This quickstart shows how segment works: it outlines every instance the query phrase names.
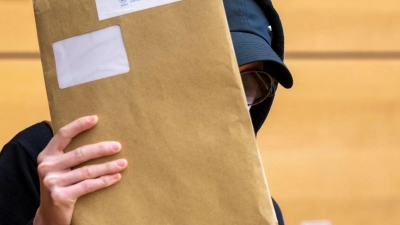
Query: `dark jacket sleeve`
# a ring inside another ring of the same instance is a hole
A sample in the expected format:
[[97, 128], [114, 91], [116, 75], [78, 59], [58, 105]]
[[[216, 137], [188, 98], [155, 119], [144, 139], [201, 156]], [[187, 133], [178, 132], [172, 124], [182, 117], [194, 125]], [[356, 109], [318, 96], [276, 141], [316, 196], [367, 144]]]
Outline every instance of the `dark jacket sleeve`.
[[11, 141], [4, 146], [0, 154], [0, 218], [1, 224], [8, 225], [20, 225], [31, 224], [40, 202], [39, 190], [39, 181], [37, 171], [37, 156], [46, 146], [52, 137], [52, 133], [49, 127], [44, 123], [38, 123], [17, 134]]
[[281, 209], [280, 208], [276, 201], [272, 198], [274, 208], [278, 222], [278, 225], [284, 225], [284, 221]]

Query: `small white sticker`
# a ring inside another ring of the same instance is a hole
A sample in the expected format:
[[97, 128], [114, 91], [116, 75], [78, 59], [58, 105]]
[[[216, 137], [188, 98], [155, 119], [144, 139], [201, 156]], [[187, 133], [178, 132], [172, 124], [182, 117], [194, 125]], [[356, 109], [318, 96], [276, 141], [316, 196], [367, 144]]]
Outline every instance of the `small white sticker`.
[[58, 82], [61, 89], [101, 79], [129, 72], [130, 68], [122, 37], [120, 26], [116, 25], [114, 26], [62, 40], [54, 43], [53, 48], [55, 57]]
[[181, 0], [95, 0], [97, 8], [99, 20], [102, 20], [123, 15], [138, 11], [155, 7], [172, 3], [180, 1]]
[[299, 225], [332, 225], [332, 223], [328, 220], [313, 220], [309, 221], [305, 221], [301, 222], [301, 224]]

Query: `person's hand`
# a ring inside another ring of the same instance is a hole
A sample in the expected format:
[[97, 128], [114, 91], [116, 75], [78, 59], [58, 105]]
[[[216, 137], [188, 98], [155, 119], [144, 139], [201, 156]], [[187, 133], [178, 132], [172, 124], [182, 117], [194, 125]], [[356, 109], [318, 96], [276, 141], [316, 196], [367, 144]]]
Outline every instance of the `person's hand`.
[[73, 138], [80, 133], [95, 126], [98, 120], [97, 116], [89, 116], [80, 118], [60, 129], [51, 140], [45, 149], [38, 155], [38, 170], [40, 182], [40, 204], [33, 222], [36, 225], [56, 225], [60, 224], [65, 225], [71, 223], [74, 206], [78, 198], [81, 196], [112, 185], [119, 181], [121, 178], [120, 172], [127, 167], [127, 160], [121, 159], [96, 165], [85, 166], [77, 169], [70, 168], [93, 159], [114, 154], [120, 151], [121, 145], [117, 142], [102, 142], [77, 148], [65, 154], [64, 150]]

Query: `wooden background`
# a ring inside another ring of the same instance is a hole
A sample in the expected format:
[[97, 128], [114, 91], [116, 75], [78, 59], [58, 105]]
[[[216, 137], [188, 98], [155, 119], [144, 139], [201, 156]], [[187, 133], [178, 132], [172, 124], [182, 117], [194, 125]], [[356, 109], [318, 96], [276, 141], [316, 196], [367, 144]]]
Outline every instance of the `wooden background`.
[[[324, 220], [336, 225], [353, 225], [400, 224], [400, 140], [397, 136], [400, 132], [400, 92], [398, 86], [400, 82], [400, 5], [397, 0], [372, 1], [358, 0], [320, 1], [316, 0], [304, 1], [285, 0], [274, 3], [280, 14], [284, 24], [286, 36], [286, 63], [294, 75], [295, 83], [291, 90], [280, 88], [270, 115], [258, 136], [258, 140], [271, 192], [280, 204], [288, 225], [305, 225], [311, 221]], [[4, 144], [20, 130], [41, 120], [50, 119], [38, 52], [38, 47], [31, 0], [0, 0], [0, 145]]]

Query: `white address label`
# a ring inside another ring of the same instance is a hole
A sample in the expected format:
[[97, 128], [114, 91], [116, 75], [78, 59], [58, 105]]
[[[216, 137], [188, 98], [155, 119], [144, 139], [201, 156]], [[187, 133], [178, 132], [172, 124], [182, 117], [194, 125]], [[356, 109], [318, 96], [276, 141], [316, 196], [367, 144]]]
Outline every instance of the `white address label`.
[[95, 81], [101, 79], [126, 73], [130, 71], [130, 67], [121, 32], [120, 26], [116, 25], [114, 26], [58, 41], [53, 44], [53, 48], [55, 57], [58, 82], [61, 89], [66, 88], [85, 83]]
[[95, 0], [97, 8], [99, 20], [102, 20], [123, 15], [138, 11], [147, 9], [176, 2], [181, 0]]

